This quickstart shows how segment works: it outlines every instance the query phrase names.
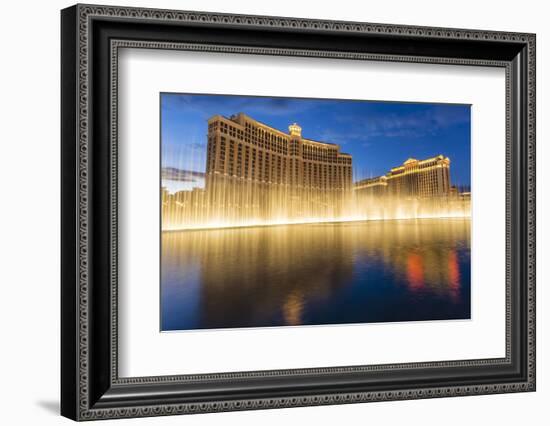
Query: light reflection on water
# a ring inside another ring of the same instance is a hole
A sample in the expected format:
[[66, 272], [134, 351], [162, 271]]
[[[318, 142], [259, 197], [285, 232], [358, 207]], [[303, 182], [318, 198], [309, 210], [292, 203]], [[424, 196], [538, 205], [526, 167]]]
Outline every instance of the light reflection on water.
[[426, 219], [415, 220], [301, 225], [174, 232], [163, 232], [162, 237], [161, 308], [162, 330], [175, 330], [275, 326], [433, 320], [470, 318], [470, 219]]

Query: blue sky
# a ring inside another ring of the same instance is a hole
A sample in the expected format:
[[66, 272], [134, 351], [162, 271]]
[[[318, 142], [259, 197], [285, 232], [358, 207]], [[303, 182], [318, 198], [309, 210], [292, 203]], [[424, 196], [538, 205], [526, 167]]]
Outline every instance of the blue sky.
[[469, 105], [387, 102], [379, 101], [367, 101], [214, 95], [198, 95], [161, 93], [161, 135], [162, 167], [172, 167], [201, 172], [205, 172], [207, 120], [216, 113], [227, 116], [242, 112], [270, 126], [287, 132], [289, 123], [297, 122], [302, 128], [302, 137], [310, 139], [334, 143], [341, 145], [341, 150], [353, 156], [354, 180], [382, 175], [411, 157], [422, 159], [442, 153], [451, 158], [451, 179], [453, 184], [470, 185], [470, 139], [471, 129]]

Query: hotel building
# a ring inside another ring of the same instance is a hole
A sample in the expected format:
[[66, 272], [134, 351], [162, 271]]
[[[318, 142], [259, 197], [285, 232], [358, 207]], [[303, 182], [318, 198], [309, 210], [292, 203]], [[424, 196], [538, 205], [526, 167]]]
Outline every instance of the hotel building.
[[438, 156], [422, 160], [410, 158], [401, 165], [390, 170], [386, 175], [370, 179], [366, 179], [359, 181], [354, 184], [354, 189], [355, 195], [359, 197], [366, 196], [389, 196], [415, 198], [426, 198], [443, 197], [451, 195], [452, 189], [450, 179], [450, 159], [439, 154]]
[[339, 145], [302, 138], [300, 126], [295, 123], [289, 126], [289, 132], [285, 133], [260, 122], [244, 114], [240, 113], [229, 118], [217, 114], [208, 120], [206, 179], [206, 192], [210, 206], [210, 217], [219, 217], [230, 220], [251, 218], [272, 220], [278, 218], [338, 216], [351, 196], [352, 188], [352, 155], [341, 153]]

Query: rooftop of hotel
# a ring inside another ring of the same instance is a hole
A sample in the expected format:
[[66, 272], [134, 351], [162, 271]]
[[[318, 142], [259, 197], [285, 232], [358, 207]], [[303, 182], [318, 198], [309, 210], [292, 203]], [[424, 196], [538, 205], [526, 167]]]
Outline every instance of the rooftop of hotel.
[[[319, 141], [302, 137], [301, 132], [302, 128], [295, 122], [289, 125], [289, 133], [285, 132], [271, 126], [253, 118], [242, 112], [240, 112], [229, 117], [226, 117], [222, 115], [216, 115], [211, 117], [208, 121], [210, 121], [218, 117], [219, 117], [238, 125], [242, 127], [243, 126], [238, 120], [245, 120], [250, 121], [256, 124], [269, 130], [279, 134], [287, 138], [291, 135], [292, 129], [297, 129], [303, 142], [314, 144], [325, 145], [329, 147], [334, 147], [339, 149], [340, 145], [331, 142]], [[351, 154], [341, 152], [338, 154], [345, 156], [351, 156]]]

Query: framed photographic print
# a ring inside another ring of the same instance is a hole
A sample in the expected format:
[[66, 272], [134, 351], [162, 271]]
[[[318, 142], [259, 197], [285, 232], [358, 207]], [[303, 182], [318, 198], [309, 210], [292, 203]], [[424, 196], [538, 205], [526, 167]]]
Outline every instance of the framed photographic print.
[[535, 390], [535, 40], [532, 34], [85, 5], [62, 10], [62, 377], [61, 412], [73, 420], [84, 420], [499, 393]]

